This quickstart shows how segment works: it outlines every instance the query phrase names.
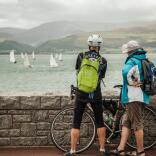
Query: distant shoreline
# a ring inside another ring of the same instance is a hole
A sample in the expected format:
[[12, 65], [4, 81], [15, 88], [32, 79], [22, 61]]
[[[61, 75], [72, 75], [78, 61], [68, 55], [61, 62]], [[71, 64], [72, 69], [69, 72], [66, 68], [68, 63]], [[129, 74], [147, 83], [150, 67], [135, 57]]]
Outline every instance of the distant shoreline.
[[[37, 53], [34, 55], [50, 55], [52, 53], [50, 52], [48, 53], [43, 53], [45, 54], [41, 53]], [[120, 53], [113, 53], [109, 52], [111, 53], [105, 52], [102, 51], [101, 53], [104, 54], [122, 54]], [[72, 55], [77, 54], [79, 53], [61, 53], [64, 55], [71, 55], [74, 54]], [[148, 54], [156, 54], [156, 52], [148, 52]], [[9, 53], [6, 54], [5, 52], [4, 54], [0, 54], [1, 55], [9, 55]], [[33, 53], [28, 53], [28, 55], [31, 55]], [[17, 55], [21, 55], [19, 54], [14, 54]], [[54, 52], [54, 54], [55, 54], [55, 53]]]

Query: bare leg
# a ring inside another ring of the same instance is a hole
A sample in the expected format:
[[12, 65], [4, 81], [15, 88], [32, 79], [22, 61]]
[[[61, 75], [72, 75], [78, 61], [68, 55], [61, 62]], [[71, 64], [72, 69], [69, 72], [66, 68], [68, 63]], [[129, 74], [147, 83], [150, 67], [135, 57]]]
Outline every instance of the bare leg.
[[120, 143], [118, 147], [118, 149], [119, 151], [124, 150], [129, 136], [130, 131], [127, 127], [123, 126], [122, 129], [121, 138]]
[[100, 149], [101, 150], [105, 150], [105, 140], [106, 132], [106, 128], [104, 127], [100, 128], [98, 128], [97, 131], [99, 141]]
[[76, 146], [79, 138], [80, 132], [80, 130], [78, 129], [72, 128], [71, 133], [71, 150], [75, 152], [76, 150]]
[[[142, 129], [139, 129], [134, 132], [135, 134], [136, 142], [137, 146], [137, 150], [138, 152], [142, 152], [144, 150], [143, 139], [143, 134], [144, 136], [143, 131]], [[142, 155], [143, 155], [143, 154], [142, 153]]]

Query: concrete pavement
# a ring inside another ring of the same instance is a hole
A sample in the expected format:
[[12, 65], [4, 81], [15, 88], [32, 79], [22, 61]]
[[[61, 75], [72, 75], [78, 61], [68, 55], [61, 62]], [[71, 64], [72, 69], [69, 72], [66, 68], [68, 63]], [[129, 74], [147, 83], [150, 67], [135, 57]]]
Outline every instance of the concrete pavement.
[[[18, 148], [0, 148], [0, 156], [61, 156], [64, 154], [56, 148], [54, 147], [25, 147], [21, 148], [22, 147]], [[98, 149], [91, 147], [90, 149], [85, 152], [81, 154], [78, 154], [78, 156], [98, 156], [99, 154]], [[156, 156], [156, 149], [152, 149], [147, 151], [146, 152], [147, 156]]]

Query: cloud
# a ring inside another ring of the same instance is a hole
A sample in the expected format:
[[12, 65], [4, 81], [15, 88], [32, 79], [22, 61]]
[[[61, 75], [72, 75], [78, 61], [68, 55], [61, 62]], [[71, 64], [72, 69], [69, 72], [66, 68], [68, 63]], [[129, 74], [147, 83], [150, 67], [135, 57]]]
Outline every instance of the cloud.
[[59, 20], [70, 20], [68, 21], [77, 20], [87, 21], [104, 22], [125, 22], [129, 21], [150, 20], [154, 20], [156, 17], [155, 9], [156, 10], [156, 0], [129, 0], [131, 1], [125, 0], [0, 0], [0, 26], [4, 26], [29, 27], [33, 27], [38, 25], [42, 23]]
[[18, 3], [18, 0], [0, 0], [0, 4], [5, 4]]

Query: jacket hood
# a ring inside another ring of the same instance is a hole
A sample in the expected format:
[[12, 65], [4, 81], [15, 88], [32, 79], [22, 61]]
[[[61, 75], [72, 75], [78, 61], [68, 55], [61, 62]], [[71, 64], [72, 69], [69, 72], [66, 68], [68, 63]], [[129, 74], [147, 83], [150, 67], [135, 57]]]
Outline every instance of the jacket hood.
[[132, 58], [136, 58], [141, 60], [146, 59], [146, 55], [144, 54], [140, 54], [142, 55], [133, 55]]
[[133, 53], [127, 57], [126, 62], [131, 58], [135, 58], [141, 60], [146, 59], [146, 53], [147, 53], [144, 49], [140, 48], [138, 49], [136, 49], [134, 53]]

